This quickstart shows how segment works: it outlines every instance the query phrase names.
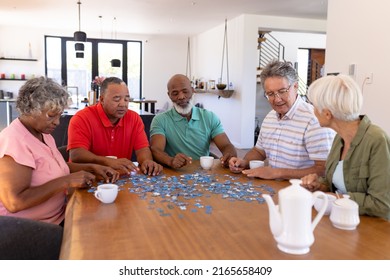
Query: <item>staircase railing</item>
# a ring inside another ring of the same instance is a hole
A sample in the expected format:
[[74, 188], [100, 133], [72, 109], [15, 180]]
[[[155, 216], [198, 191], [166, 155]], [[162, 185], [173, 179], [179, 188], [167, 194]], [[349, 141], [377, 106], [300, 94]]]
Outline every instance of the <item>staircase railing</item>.
[[304, 98], [306, 101], [307, 97], [306, 96], [308, 87], [305, 81], [302, 80], [301, 77], [298, 76], [298, 94]]
[[[258, 67], [257, 82], [260, 83], [260, 74], [262, 69], [270, 62], [275, 59], [280, 61], [284, 60], [285, 50], [285, 46], [282, 44], [274, 37], [267, 31], [259, 31], [258, 43], [259, 55]], [[298, 77], [298, 94], [306, 99], [306, 95], [308, 87], [305, 81]]]
[[320, 63], [313, 59], [314, 60], [310, 60], [308, 64], [308, 83], [309, 85], [314, 81], [322, 76], [321, 69], [322, 69], [322, 65]]
[[266, 66], [269, 62], [275, 59], [282, 60], [284, 60], [285, 47], [275, 38], [268, 32], [265, 32], [259, 31], [258, 45], [259, 53], [259, 60], [258, 69], [260, 70]]

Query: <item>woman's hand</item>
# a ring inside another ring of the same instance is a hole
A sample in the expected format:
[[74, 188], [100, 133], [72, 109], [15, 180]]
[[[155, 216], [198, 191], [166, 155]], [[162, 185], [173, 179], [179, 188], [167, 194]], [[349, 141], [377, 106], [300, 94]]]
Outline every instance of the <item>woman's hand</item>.
[[328, 191], [328, 187], [326, 185], [322, 184], [319, 182], [319, 178], [317, 174], [310, 174], [301, 178], [302, 181], [301, 186], [312, 192], [319, 190], [324, 191]]
[[119, 172], [108, 166], [100, 165], [96, 164], [92, 164], [92, 171], [96, 176], [101, 177], [102, 177], [105, 182], [108, 183], [113, 183], [117, 181], [119, 177]]
[[68, 181], [66, 186], [72, 188], [79, 188], [88, 187], [92, 186], [92, 184], [96, 177], [92, 173], [85, 171], [76, 171], [78, 172], [70, 173], [70, 174], [66, 176], [67, 180]]

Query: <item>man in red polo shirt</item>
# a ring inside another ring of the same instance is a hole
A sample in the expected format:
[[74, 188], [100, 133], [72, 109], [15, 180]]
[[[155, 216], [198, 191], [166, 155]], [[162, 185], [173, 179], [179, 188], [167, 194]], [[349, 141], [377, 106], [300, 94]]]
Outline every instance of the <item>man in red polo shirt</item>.
[[[162, 170], [162, 166], [153, 161], [152, 155], [142, 120], [137, 113], [128, 109], [130, 98], [129, 92], [127, 86], [121, 79], [115, 77], [106, 78], [102, 83], [101, 88], [101, 94], [99, 98], [99, 102], [95, 105], [87, 107], [75, 114], [70, 121], [68, 131], [68, 149], [70, 152], [70, 159], [74, 162], [91, 162], [109, 166], [123, 173], [129, 173], [140, 169], [142, 173], [150, 175], [156, 175], [160, 174]], [[131, 160], [134, 149], [139, 165], [139, 169]]]

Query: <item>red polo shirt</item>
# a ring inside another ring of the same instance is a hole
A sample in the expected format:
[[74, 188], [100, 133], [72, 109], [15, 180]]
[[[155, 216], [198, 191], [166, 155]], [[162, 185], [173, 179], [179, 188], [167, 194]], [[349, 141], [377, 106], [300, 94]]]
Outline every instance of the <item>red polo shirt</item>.
[[131, 159], [133, 150], [137, 150], [150, 146], [144, 128], [143, 121], [135, 111], [128, 110], [126, 114], [115, 126], [111, 124], [100, 103], [98, 104], [84, 108], [73, 116], [70, 121], [68, 131], [68, 150], [75, 148], [84, 148], [97, 155], [104, 156], [116, 156], [119, 158], [126, 158]]

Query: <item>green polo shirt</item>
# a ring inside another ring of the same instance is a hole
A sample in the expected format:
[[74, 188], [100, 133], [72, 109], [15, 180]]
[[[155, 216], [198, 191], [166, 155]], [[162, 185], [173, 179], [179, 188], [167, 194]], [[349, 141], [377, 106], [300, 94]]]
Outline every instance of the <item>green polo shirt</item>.
[[194, 106], [192, 110], [192, 115], [190, 121], [178, 114], [174, 108], [171, 109], [154, 117], [151, 124], [150, 136], [158, 134], [164, 135], [166, 139], [166, 143], [165, 152], [172, 157], [179, 153], [183, 153], [191, 157], [195, 160], [199, 160], [200, 156], [209, 155], [209, 148], [211, 140], [216, 136], [224, 132], [222, 125], [218, 117], [213, 112], [200, 108]]

